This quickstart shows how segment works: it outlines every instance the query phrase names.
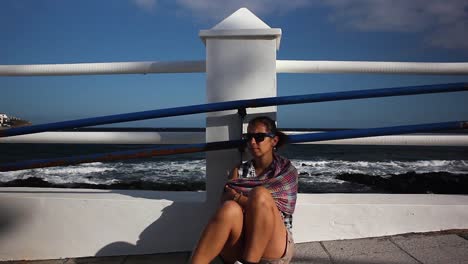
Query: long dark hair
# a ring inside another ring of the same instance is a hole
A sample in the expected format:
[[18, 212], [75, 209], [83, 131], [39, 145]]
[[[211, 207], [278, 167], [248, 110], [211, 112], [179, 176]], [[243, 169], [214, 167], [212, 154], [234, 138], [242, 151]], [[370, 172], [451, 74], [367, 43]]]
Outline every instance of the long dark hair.
[[254, 118], [249, 121], [248, 126], [253, 126], [258, 123], [264, 124], [268, 131], [272, 133], [276, 136], [278, 136], [278, 142], [276, 146], [276, 148], [278, 148], [282, 146], [286, 143], [288, 139], [287, 135], [277, 129], [275, 121], [270, 118], [271, 117], [265, 116], [259, 116]]

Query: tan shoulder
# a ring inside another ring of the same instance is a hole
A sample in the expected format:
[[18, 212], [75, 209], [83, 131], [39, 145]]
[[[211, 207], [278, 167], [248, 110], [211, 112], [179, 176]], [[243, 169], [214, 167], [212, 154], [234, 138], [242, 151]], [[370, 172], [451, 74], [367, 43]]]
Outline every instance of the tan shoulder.
[[239, 173], [240, 163], [239, 165], [233, 168], [230, 174], [229, 179], [235, 179], [239, 178]]

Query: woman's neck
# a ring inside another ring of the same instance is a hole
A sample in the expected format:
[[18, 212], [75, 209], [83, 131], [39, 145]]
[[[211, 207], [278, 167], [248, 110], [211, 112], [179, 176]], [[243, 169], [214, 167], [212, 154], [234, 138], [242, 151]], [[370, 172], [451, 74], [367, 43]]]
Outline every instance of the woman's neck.
[[263, 172], [273, 161], [273, 154], [269, 155], [264, 155], [260, 157], [254, 159], [254, 166], [257, 172]]

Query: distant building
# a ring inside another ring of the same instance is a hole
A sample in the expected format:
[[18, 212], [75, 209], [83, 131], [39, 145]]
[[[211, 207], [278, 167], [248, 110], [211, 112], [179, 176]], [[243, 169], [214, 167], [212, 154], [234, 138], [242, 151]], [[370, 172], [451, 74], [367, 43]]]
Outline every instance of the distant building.
[[0, 113], [0, 127], [7, 127], [11, 126], [9, 117], [6, 114]]
[[13, 127], [18, 127], [31, 125], [31, 122], [13, 116], [9, 116], [3, 113], [0, 113], [0, 128], [4, 128], [2, 129]]

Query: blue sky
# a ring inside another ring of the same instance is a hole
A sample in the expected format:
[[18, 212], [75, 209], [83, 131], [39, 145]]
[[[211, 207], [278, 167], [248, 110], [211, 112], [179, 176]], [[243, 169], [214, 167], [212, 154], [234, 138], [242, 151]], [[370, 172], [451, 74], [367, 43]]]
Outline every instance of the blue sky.
[[[278, 58], [284, 60], [351, 60], [374, 61], [454, 62], [468, 62], [468, 2], [455, 0], [440, 1], [436, 0], [391, 1], [381, 0], [326, 0], [322, 1], [300, 0], [251, 0], [247, 1], [221, 0], [131, 0], [107, 1], [83, 0], [79, 1], [59, 0], [2, 0], [0, 4], [0, 65], [59, 63], [149, 61], [205, 60], [205, 47], [198, 36], [199, 30], [209, 29], [240, 7], [247, 7], [272, 28], [281, 28], [283, 33]], [[205, 73], [186, 74], [107, 75], [44, 77], [0, 77], [0, 112], [30, 120], [35, 124], [104, 115], [205, 103]], [[468, 92], [431, 95], [285, 106], [279, 107], [278, 119], [280, 127], [368, 127], [462, 120], [468, 120]], [[278, 95], [292, 95], [322, 92], [456, 82], [468, 82], [467, 76], [337, 74], [278, 74]], [[118, 124], [114, 126], [176, 127], [199, 127], [205, 124], [204, 115], [189, 116]]]

